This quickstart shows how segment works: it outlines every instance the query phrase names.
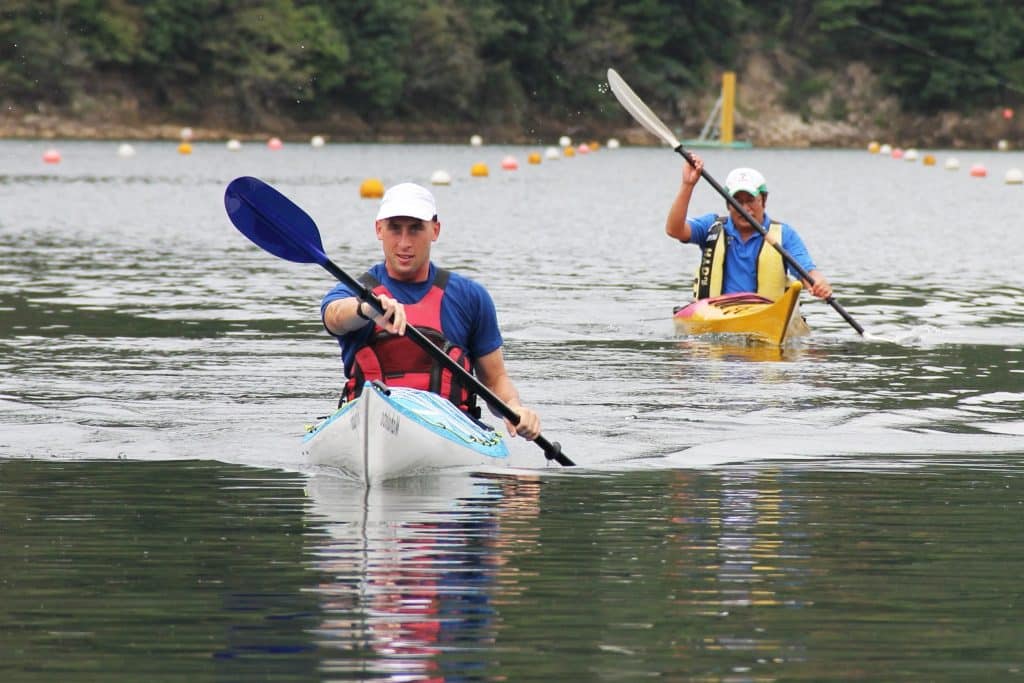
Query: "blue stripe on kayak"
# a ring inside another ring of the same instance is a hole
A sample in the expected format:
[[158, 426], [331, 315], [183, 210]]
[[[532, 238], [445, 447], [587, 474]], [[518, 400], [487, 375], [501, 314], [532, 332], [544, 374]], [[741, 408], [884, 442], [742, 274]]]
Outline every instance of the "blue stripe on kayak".
[[483, 455], [496, 458], [508, 458], [509, 452], [502, 434], [490, 429], [486, 429], [470, 419], [449, 401], [433, 393], [397, 387], [390, 389], [391, 394], [382, 396], [394, 409], [437, 434], [459, 445], [470, 448]]

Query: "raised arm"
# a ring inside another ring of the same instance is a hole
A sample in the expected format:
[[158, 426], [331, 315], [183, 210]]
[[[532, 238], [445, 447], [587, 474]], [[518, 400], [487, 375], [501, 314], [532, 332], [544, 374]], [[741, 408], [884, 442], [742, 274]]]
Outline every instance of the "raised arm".
[[667, 235], [684, 242], [688, 242], [691, 236], [691, 228], [687, 221], [688, 209], [694, 188], [701, 177], [701, 172], [703, 168], [703, 161], [698, 155], [691, 154], [694, 161], [694, 166], [684, 161], [680, 188], [671, 206], [666, 220], [665, 231]]

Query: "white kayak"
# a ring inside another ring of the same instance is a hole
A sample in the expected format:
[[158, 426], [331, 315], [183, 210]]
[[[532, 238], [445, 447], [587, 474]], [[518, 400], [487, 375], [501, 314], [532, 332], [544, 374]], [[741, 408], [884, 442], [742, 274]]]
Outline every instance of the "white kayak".
[[302, 453], [309, 463], [337, 470], [345, 476], [368, 485], [445, 469], [478, 466], [502, 466], [508, 461], [509, 450], [502, 433], [472, 419], [446, 399], [430, 392], [398, 387], [388, 387], [380, 383], [367, 383], [361, 395], [313, 427], [303, 440]]

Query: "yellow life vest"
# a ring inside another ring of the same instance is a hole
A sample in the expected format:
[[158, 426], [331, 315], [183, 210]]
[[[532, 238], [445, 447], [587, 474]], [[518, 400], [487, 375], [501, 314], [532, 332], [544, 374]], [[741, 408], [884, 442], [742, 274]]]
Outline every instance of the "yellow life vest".
[[[724, 225], [727, 217], [719, 216], [709, 230], [701, 260], [697, 270], [694, 285], [694, 299], [702, 299], [721, 295], [724, 281], [724, 268], [727, 245], [724, 233]], [[758, 294], [774, 301], [783, 294], [788, 284], [785, 263], [779, 251], [768, 243], [773, 242], [781, 245], [782, 235], [782, 224], [774, 221], [770, 224], [758, 256], [756, 278]]]

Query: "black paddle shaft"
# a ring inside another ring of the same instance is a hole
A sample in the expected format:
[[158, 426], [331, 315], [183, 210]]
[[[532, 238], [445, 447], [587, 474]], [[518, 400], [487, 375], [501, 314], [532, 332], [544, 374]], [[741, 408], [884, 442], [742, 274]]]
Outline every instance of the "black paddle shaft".
[[[474, 376], [433, 343], [418, 329], [411, 325], [407, 325], [405, 334], [433, 358], [453, 372], [466, 384], [473, 386], [476, 393], [482, 397], [487, 404], [516, 426], [520, 422], [520, 416]], [[384, 315], [384, 310], [378, 298], [369, 289], [346, 273], [328, 258], [322, 265], [340, 281], [358, 294], [358, 298], [366, 302], [380, 314]], [[574, 462], [563, 453], [559, 442], [551, 442], [539, 434], [533, 441], [542, 448], [547, 459], [552, 460], [564, 466], [575, 466]]]
[[[724, 197], [729, 205], [738, 211], [740, 215], [767, 239], [767, 230], [751, 216], [741, 204], [705, 170], [701, 169], [701, 175], [716, 191]], [[786, 263], [790, 266], [805, 280], [812, 285], [816, 282], [803, 267], [779, 244], [771, 243], [774, 248], [780, 253]], [[834, 297], [830, 296], [824, 300], [835, 310], [862, 336], [866, 334], [864, 330]], [[690, 165], [695, 167], [695, 162], [691, 154], [680, 145], [674, 148]]]

